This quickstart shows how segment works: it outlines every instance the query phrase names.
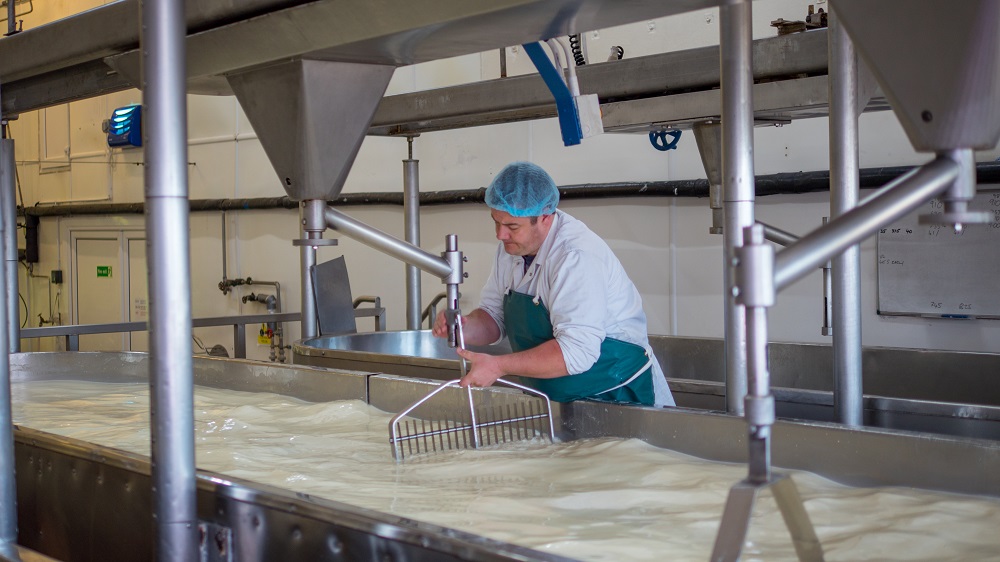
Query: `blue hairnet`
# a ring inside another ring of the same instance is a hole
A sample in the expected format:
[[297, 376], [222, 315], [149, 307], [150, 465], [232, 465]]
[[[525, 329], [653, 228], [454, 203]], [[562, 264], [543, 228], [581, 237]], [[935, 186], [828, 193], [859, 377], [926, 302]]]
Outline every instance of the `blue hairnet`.
[[540, 166], [527, 162], [514, 162], [506, 166], [494, 179], [486, 191], [485, 202], [490, 208], [503, 211], [515, 217], [531, 217], [554, 213], [559, 201], [559, 192], [553, 179]]

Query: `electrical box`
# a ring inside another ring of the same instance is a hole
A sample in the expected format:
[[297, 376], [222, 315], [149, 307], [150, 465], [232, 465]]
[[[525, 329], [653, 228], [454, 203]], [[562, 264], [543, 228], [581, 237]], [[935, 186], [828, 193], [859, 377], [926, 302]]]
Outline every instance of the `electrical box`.
[[110, 147], [142, 147], [141, 121], [142, 105], [136, 104], [115, 109], [108, 123], [107, 132], [107, 142]]

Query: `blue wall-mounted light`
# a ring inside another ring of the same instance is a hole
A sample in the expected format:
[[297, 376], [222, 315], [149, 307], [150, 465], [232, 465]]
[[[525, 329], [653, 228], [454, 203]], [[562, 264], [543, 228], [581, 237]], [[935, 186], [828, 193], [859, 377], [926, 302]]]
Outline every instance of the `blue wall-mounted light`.
[[115, 109], [112, 114], [107, 133], [107, 142], [110, 147], [124, 147], [128, 146], [141, 147], [142, 143], [141, 120], [142, 108], [140, 104], [136, 104]]

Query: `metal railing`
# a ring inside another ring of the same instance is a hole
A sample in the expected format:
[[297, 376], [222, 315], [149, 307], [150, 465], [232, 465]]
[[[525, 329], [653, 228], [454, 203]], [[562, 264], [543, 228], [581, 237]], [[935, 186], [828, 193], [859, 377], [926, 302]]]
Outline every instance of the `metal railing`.
[[437, 314], [437, 304], [448, 296], [444, 291], [435, 296], [424, 310], [421, 316], [421, 323], [425, 320], [427, 320], [429, 329], [433, 327]]
[[[66, 351], [79, 351], [79, 339], [81, 335], [148, 331], [148, 322], [131, 322], [55, 326], [21, 329], [20, 338], [64, 337]], [[301, 320], [301, 312], [213, 317], [192, 319], [192, 328], [214, 327], [232, 325], [234, 332], [234, 358], [246, 359], [246, 326], [252, 324], [282, 322], [296, 322]], [[366, 317], [375, 317], [376, 331], [385, 331], [385, 308], [381, 307], [380, 298], [363, 296], [354, 301], [355, 307], [363, 302], [371, 302], [375, 304], [375, 308], [354, 309], [355, 318]]]

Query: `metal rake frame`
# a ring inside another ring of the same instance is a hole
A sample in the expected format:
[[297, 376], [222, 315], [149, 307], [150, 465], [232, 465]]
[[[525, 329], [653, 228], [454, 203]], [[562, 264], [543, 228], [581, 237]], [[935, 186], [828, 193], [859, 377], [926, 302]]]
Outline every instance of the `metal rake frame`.
[[[442, 421], [418, 419], [413, 418], [413, 433], [401, 434], [401, 422], [403, 418], [446, 388], [457, 385], [461, 379], [447, 381], [393, 417], [389, 423], [390, 441], [393, 457], [398, 463], [408, 456], [441, 450], [479, 448], [483, 446], [523, 439], [522, 434], [530, 431], [545, 434], [546, 427], [542, 420], [547, 420], [548, 437], [554, 441], [555, 435], [550, 398], [538, 390], [500, 378], [496, 381], [518, 389], [543, 399], [545, 407], [543, 412], [537, 412], [530, 406], [506, 404], [507, 417], [482, 421], [477, 419], [476, 410], [471, 387], [465, 387], [469, 408], [469, 420], [449, 425]], [[406, 420], [405, 424], [408, 429], [411, 425]]]

